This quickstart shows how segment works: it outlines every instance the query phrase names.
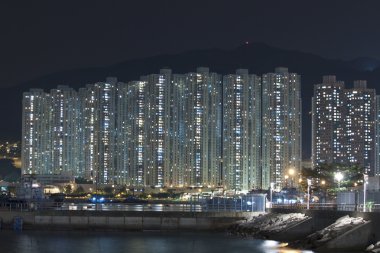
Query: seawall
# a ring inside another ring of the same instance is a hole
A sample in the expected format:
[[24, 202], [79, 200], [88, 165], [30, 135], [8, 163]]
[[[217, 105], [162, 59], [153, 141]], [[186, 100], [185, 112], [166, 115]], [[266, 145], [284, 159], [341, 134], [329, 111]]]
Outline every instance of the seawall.
[[380, 217], [379, 213], [373, 212], [338, 211], [330, 210], [305, 210], [283, 209], [271, 209], [270, 212], [281, 213], [301, 212], [310, 217], [311, 219], [297, 227], [299, 237], [294, 239], [303, 239], [308, 235], [317, 231], [321, 230], [335, 222], [339, 218], [346, 215], [353, 217], [361, 217], [368, 222], [353, 229], [341, 235], [321, 247], [316, 251], [324, 251], [334, 249], [365, 249], [369, 244], [374, 243], [380, 240]]
[[309, 231], [315, 232], [324, 228], [332, 224], [339, 218], [343, 216], [348, 215], [351, 217], [361, 217], [366, 220], [371, 221], [371, 224], [367, 227], [371, 230], [370, 239], [380, 240], [380, 229], [378, 229], [380, 226], [380, 213], [376, 212], [364, 212], [346, 211], [324, 210], [308, 210], [302, 209], [304, 210], [286, 209], [274, 208], [268, 211], [270, 212], [281, 213], [291, 213], [296, 212], [303, 213], [308, 216], [312, 218], [310, 223], [304, 228]]
[[226, 228], [233, 223], [240, 220], [248, 220], [253, 214], [249, 212], [163, 212], [141, 211], [136, 212], [130, 211], [126, 212], [116, 211], [52, 211], [18, 212], [0, 211], [0, 221], [2, 229], [13, 229], [13, 225], [16, 219], [21, 218], [23, 225], [23, 229], [79, 230], [83, 229], [98, 230], [133, 230], [137, 231], [150, 230], [221, 230]]

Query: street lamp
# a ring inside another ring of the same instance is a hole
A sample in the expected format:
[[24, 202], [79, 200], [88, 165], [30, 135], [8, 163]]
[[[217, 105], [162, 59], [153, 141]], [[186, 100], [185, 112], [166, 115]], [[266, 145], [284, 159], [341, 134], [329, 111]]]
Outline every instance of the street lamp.
[[334, 176], [335, 180], [337, 180], [338, 184], [338, 190], [340, 190], [340, 182], [343, 180], [344, 176], [342, 172], [339, 171], [335, 173]]
[[270, 200], [272, 206], [273, 198], [273, 189], [275, 184], [276, 183], [272, 182], [270, 184]]
[[326, 188], [325, 190], [326, 181], [325, 180], [321, 180], [321, 184], [323, 197], [323, 202], [326, 202]]
[[366, 185], [368, 182], [368, 175], [364, 173], [363, 174], [363, 180], [364, 178], [363, 182], [364, 180], [363, 185], [363, 212], [366, 212]]
[[289, 176], [287, 174], [284, 176], [285, 180], [285, 187], [288, 188], [288, 182]]
[[310, 207], [310, 188], [312, 184], [312, 180], [311, 179], [307, 179], [307, 186], [308, 184], [307, 191], [307, 209], [311, 208]]
[[288, 174], [290, 175], [291, 183], [291, 187], [293, 187], [293, 183], [294, 179], [295, 169], [291, 168], [288, 170]]

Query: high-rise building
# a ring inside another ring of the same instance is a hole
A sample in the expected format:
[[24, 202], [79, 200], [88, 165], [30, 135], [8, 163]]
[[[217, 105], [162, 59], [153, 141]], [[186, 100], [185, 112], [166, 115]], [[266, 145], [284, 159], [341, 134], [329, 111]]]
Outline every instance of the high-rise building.
[[[276, 188], [280, 188], [286, 186], [294, 186], [295, 182], [295, 175], [300, 172], [302, 159], [301, 154], [301, 105], [300, 82], [300, 76], [294, 73], [289, 73], [287, 68], [276, 68], [275, 73], [270, 73], [262, 75], [262, 188], [268, 189], [273, 182]], [[284, 178], [289, 173], [294, 174], [289, 177], [290, 182]]]
[[355, 81], [353, 89], [346, 89], [345, 94], [345, 105], [347, 108], [344, 123], [345, 121], [345, 130], [347, 150], [348, 162], [350, 164], [357, 164], [363, 167], [365, 172], [372, 176], [375, 174], [375, 140], [376, 136], [375, 129], [375, 123], [376, 115], [375, 111], [376, 105], [376, 93], [374, 89], [367, 88], [366, 81]]
[[248, 70], [242, 69], [238, 69], [235, 75], [230, 75], [224, 76], [223, 83], [223, 172], [224, 184], [228, 189], [241, 190], [247, 191], [253, 188], [261, 188], [260, 146], [261, 136], [261, 85], [260, 78], [254, 75], [249, 75]]
[[[77, 160], [78, 168], [75, 172], [75, 176], [84, 178], [100, 184], [115, 183], [115, 157], [116, 111], [116, 91], [117, 79], [109, 77], [105, 82], [100, 82], [93, 84], [89, 84], [84, 88], [79, 89], [78, 94], [77, 106], [78, 114], [76, 122], [76, 145], [78, 148]], [[66, 145], [65, 149], [70, 149], [74, 146]]]
[[146, 178], [146, 170], [148, 161], [146, 154], [146, 148], [148, 140], [146, 134], [147, 133], [149, 126], [146, 115], [147, 105], [146, 106], [147, 101], [146, 90], [147, 82], [143, 81], [133, 81], [126, 84], [118, 84], [117, 121], [117, 138], [116, 142], [117, 156], [116, 182], [119, 184], [142, 187], [147, 185]]
[[353, 89], [345, 89], [343, 82], [337, 81], [335, 76], [324, 76], [322, 84], [315, 85], [314, 90], [312, 119], [313, 131], [312, 139], [313, 163], [313, 167], [317, 167], [324, 163], [329, 164], [356, 165], [362, 166], [369, 175], [374, 175], [376, 159], [375, 156], [375, 122], [376, 94], [374, 89], [368, 89], [365, 81], [355, 81]]
[[32, 89], [28, 92], [24, 92], [22, 104], [23, 104], [22, 124], [22, 174], [48, 174], [52, 167], [51, 158], [52, 156], [50, 146], [51, 148], [51, 138], [50, 133], [51, 129], [50, 124], [50, 100], [48, 95], [41, 89]]
[[80, 128], [78, 128], [79, 113], [77, 92], [73, 89], [66, 86], [57, 86], [57, 89], [52, 89], [48, 95], [50, 102], [50, 120], [49, 125], [50, 131], [51, 151], [52, 155], [51, 160], [51, 168], [43, 174], [77, 174], [79, 167], [79, 162], [81, 150], [79, 150], [77, 144]]
[[344, 120], [343, 122], [346, 108], [344, 106], [344, 83], [340, 81], [337, 81], [335, 76], [324, 76], [322, 84], [314, 85], [314, 96], [312, 99], [312, 163], [314, 168], [324, 163], [346, 163], [345, 152]]
[[93, 125], [94, 151], [92, 151], [94, 155], [94, 168], [93, 181], [104, 184], [110, 183], [114, 183], [115, 177], [115, 133], [116, 129], [115, 124], [116, 94], [116, 90], [117, 80], [114, 78], [107, 78], [106, 82], [100, 82], [88, 87], [89, 93], [94, 96], [94, 108], [90, 108], [93, 114], [94, 115], [89, 115], [93, 117]]
[[375, 162], [375, 174], [376, 176], [380, 176], [380, 97], [378, 94], [376, 97], [376, 122], [375, 126], [376, 130], [376, 136], [375, 157], [376, 155]]
[[79, 108], [79, 112], [80, 114], [78, 122], [78, 127], [80, 130], [78, 140], [78, 145], [81, 151], [80, 155], [81, 157], [79, 162], [81, 165], [77, 176], [82, 177], [89, 180], [96, 181], [96, 171], [95, 158], [97, 154], [95, 151], [95, 147], [96, 143], [95, 138], [95, 109], [96, 111], [95, 102], [95, 93], [93, 89], [92, 90], [93, 85], [89, 84], [84, 88], [80, 88], [78, 92]]
[[76, 174], [79, 167], [79, 158], [78, 154], [80, 151], [77, 146], [78, 134], [77, 122], [78, 118], [78, 100], [76, 91], [66, 86], [58, 86], [58, 89], [52, 89], [49, 94], [41, 90], [34, 89], [29, 92], [25, 92], [23, 98], [23, 174]]
[[166, 175], [167, 180], [166, 181], [166, 186], [173, 186], [182, 187], [186, 185], [185, 178], [185, 137], [187, 124], [186, 126], [185, 121], [185, 107], [186, 103], [185, 99], [186, 81], [186, 75], [181, 75], [176, 74], [172, 76], [172, 83], [170, 86], [170, 111], [169, 113], [171, 118], [168, 132], [170, 137], [170, 147], [171, 147], [169, 155], [170, 167]]
[[219, 185], [221, 176], [220, 172], [221, 148], [221, 81], [217, 74], [211, 73], [205, 68], [199, 68], [197, 72], [184, 75], [173, 75], [169, 69], [162, 69], [159, 74], [153, 74], [141, 77], [141, 81], [129, 83], [118, 87], [117, 116], [117, 138], [116, 142], [117, 150], [117, 181], [132, 185], [143, 186], [186, 186]]
[[78, 92], [63, 85], [46, 93], [42, 90], [32, 90], [24, 94], [23, 105], [23, 173], [50, 174], [72, 173], [76, 177], [82, 177], [101, 184], [121, 184], [136, 187], [154, 186], [158, 187], [215, 186], [224, 186], [228, 189], [248, 191], [253, 188], [269, 188], [271, 182], [277, 183], [277, 187], [285, 186], [284, 176], [289, 168], [299, 171], [301, 161], [300, 80], [298, 75], [290, 73], [284, 68], [277, 68], [276, 72], [263, 75], [262, 82], [259, 76], [251, 75], [244, 69], [237, 70], [236, 74], [224, 76], [223, 81], [220, 75], [210, 72], [208, 68], [198, 68], [195, 72], [183, 74], [172, 74], [170, 69], [162, 69], [159, 74], [152, 74], [141, 77], [140, 81], [133, 81], [126, 84], [117, 82], [116, 78], [107, 78], [106, 82], [99, 82], [80, 88]]
[[215, 73], [210, 73], [208, 68], [198, 68], [196, 73], [189, 73], [186, 75], [185, 102], [185, 113], [184, 117], [185, 137], [185, 158], [184, 185], [191, 186], [218, 185], [220, 182], [221, 174], [220, 170], [221, 166], [220, 162], [221, 160], [221, 93], [222, 85], [220, 76]]
[[145, 115], [148, 128], [145, 134], [149, 142], [146, 142], [145, 151], [145, 157], [148, 163], [147, 164], [145, 175], [147, 185], [162, 187], [165, 185], [170, 185], [171, 180], [170, 175], [171, 162], [170, 157], [171, 147], [169, 130], [171, 118], [170, 112], [171, 102], [171, 70], [169, 69], [161, 69], [160, 74], [153, 74], [141, 77], [141, 80], [146, 82], [146, 111]]

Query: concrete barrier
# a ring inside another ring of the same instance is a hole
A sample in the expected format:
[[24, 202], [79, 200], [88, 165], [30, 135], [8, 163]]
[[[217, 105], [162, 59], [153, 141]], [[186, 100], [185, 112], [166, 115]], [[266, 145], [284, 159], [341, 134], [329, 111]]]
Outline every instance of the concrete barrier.
[[52, 216], [51, 219], [51, 223], [54, 224], [61, 224], [63, 225], [70, 224], [70, 217], [68, 216]]
[[321, 251], [334, 249], [347, 250], [362, 250], [366, 248], [370, 244], [371, 232], [371, 222], [367, 222], [367, 223], [360, 225], [333, 239], [329, 241], [324, 245], [318, 248], [318, 251]]
[[271, 235], [270, 235], [268, 239], [279, 241], [283, 241], [287, 242], [294, 241], [302, 239], [311, 234], [314, 232], [314, 222], [312, 218], [308, 218], [278, 233]]
[[108, 226], [118, 228], [120, 228], [118, 227], [123, 228], [125, 225], [125, 217], [108, 217]]
[[180, 229], [184, 229], [185, 230], [194, 228], [196, 226], [197, 220], [196, 218], [192, 218], [182, 217], [183, 218], [179, 218], [179, 227]]
[[143, 217], [142, 222], [143, 226], [143, 230], [160, 230], [161, 228], [161, 217]]
[[84, 216], [71, 216], [70, 219], [70, 224], [80, 226], [84, 226], [89, 224], [89, 222], [88, 217]]
[[178, 230], [179, 228], [179, 218], [175, 217], [174, 218], [170, 217], [162, 217], [161, 224], [161, 229], [164, 230]]
[[56, 230], [65, 229], [109, 229], [113, 230], [117, 229], [128, 230], [213, 230], [226, 228], [234, 222], [240, 220], [245, 220], [252, 214], [246, 213], [247, 214], [225, 213], [224, 215], [221, 213], [216, 214], [211, 212], [203, 213], [164, 212], [100, 212], [77, 210], [69, 211], [57, 211], [35, 212], [9, 212], [5, 214], [0, 211], [0, 217], [4, 216], [3, 223], [12, 224], [14, 216], [19, 216], [23, 218], [26, 229], [39, 229], [44, 228]]
[[93, 227], [94, 226], [106, 226], [108, 223], [108, 217], [106, 216], [90, 216], [89, 219], [89, 225]]
[[34, 224], [39, 225], [53, 224], [52, 223], [52, 216], [35, 216], [35, 219]]
[[125, 217], [125, 219], [124, 223], [126, 228], [132, 230], [142, 230], [143, 226], [143, 217]]
[[[365, 212], [345, 211], [323, 210], [306, 210], [284, 209], [272, 209], [271, 212], [281, 213], [300, 212], [312, 218], [310, 222], [301, 225], [301, 229], [310, 230], [311, 234], [324, 228], [330, 225], [343, 216], [348, 215], [351, 217], [361, 217], [369, 222], [359, 226], [330, 241], [318, 249], [321, 251], [330, 251], [333, 249], [365, 249], [369, 244], [374, 243], [380, 240], [380, 218], [379, 213], [373, 212]], [[285, 236], [281, 239], [287, 238], [290, 241], [292, 231], [287, 231]]]

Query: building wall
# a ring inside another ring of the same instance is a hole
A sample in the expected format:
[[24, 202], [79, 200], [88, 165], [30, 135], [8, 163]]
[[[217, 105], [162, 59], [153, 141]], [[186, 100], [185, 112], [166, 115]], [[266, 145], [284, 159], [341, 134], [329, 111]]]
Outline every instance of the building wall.
[[358, 165], [364, 168], [369, 175], [374, 175], [376, 166], [375, 149], [375, 142], [376, 134], [375, 130], [376, 112], [376, 94], [374, 89], [367, 89], [365, 81], [355, 81], [353, 89], [345, 89], [343, 82], [336, 80], [335, 76], [324, 76], [322, 84], [315, 85], [314, 89], [313, 106], [313, 137], [312, 152], [313, 168], [325, 163], [334, 164]]
[[94, 155], [95, 175], [93, 175], [96, 182], [103, 183], [114, 183], [115, 163], [114, 157], [115, 153], [115, 110], [116, 80], [111, 78], [104, 82], [97, 83], [92, 87], [95, 99], [94, 104], [94, 130], [93, 134], [95, 139], [94, 146]]
[[224, 183], [229, 189], [242, 190], [246, 191], [256, 187], [261, 188], [260, 167], [260, 129], [261, 122], [260, 118], [261, 114], [260, 99], [260, 80], [257, 76], [248, 74], [248, 70], [241, 69], [236, 71], [236, 75], [230, 75], [224, 76], [223, 83], [223, 173]]
[[375, 126], [376, 130], [376, 138], [375, 155], [376, 157], [375, 162], [376, 160], [375, 169], [375, 174], [376, 176], [380, 176], [380, 96], [376, 96], [376, 122]]
[[221, 88], [222, 88], [220, 76], [215, 73], [209, 73], [208, 68], [198, 68], [196, 73], [187, 73], [186, 78], [185, 103], [185, 167], [184, 180], [186, 186], [217, 185], [220, 181], [221, 134], [220, 136], [221, 126]]
[[29, 174], [48, 173], [51, 167], [51, 153], [49, 148], [51, 143], [50, 132], [50, 112], [49, 114], [50, 102], [49, 97], [40, 89], [33, 89], [29, 92], [25, 92], [23, 95], [22, 134], [22, 174]]
[[294, 73], [288, 73], [287, 68], [277, 68], [275, 73], [264, 74], [262, 78], [262, 173], [262, 187], [268, 190], [271, 182], [275, 183], [277, 189], [286, 185], [285, 176], [290, 169], [294, 169], [296, 173], [300, 172], [302, 158], [301, 157], [301, 107], [300, 84], [300, 76]]
[[148, 162], [146, 175], [147, 179], [146, 184], [161, 187], [165, 185], [165, 183], [169, 182], [169, 173], [171, 160], [169, 159], [170, 149], [170, 138], [169, 127], [171, 118], [170, 111], [170, 97], [171, 75], [171, 70], [167, 69], [162, 69], [159, 74], [154, 74], [142, 77], [141, 79], [147, 83], [146, 90], [146, 107], [147, 111], [145, 115], [149, 128], [146, 134], [146, 138], [150, 141], [146, 143], [146, 158]]
[[375, 172], [375, 140], [376, 136], [375, 129], [375, 121], [376, 93], [374, 89], [367, 89], [365, 81], [354, 81], [354, 88], [346, 90], [345, 95], [346, 98], [347, 114], [345, 118], [345, 132], [347, 135], [347, 146], [348, 162], [351, 164], [358, 164], [364, 168], [367, 174], [374, 176]]
[[116, 141], [117, 147], [117, 183], [135, 186], [144, 186], [147, 184], [146, 177], [148, 162], [146, 154], [146, 144], [148, 141], [146, 134], [148, 130], [149, 126], [146, 119], [147, 102], [146, 93], [147, 82], [143, 81], [134, 81], [127, 84], [128, 85], [122, 84], [118, 86], [118, 114], [117, 121], [118, 137]]
[[344, 83], [336, 80], [335, 76], [323, 76], [323, 83], [314, 86], [313, 108], [312, 115], [313, 126], [312, 139], [313, 142], [312, 147], [312, 154], [313, 168], [324, 163], [345, 163], [346, 161], [343, 155], [345, 151], [345, 145], [343, 119], [345, 114], [344, 101]]
[[71, 88], [64, 86], [58, 86], [57, 89], [51, 90], [49, 95], [51, 102], [50, 112], [51, 116], [50, 129], [51, 127], [51, 134], [50, 141], [51, 139], [52, 166], [47, 172], [48, 174], [77, 173], [79, 169], [79, 153], [82, 151], [78, 149], [77, 141], [80, 128], [78, 128], [79, 112], [77, 92]]
[[40, 90], [33, 90], [24, 94], [23, 127], [23, 173], [56, 174], [72, 172], [75, 177], [83, 177], [98, 183], [110, 184], [114, 183], [140, 187], [149, 186], [168, 187], [203, 186], [225, 186], [229, 189], [248, 191], [253, 188], [269, 188], [271, 182], [276, 182], [279, 188], [283, 185], [283, 176], [290, 167], [299, 170], [301, 159], [301, 120], [300, 77], [282, 68], [261, 77], [249, 74], [247, 70], [239, 70], [233, 75], [226, 75], [222, 81], [220, 75], [210, 72], [208, 68], [198, 68], [195, 72], [183, 74], [172, 74], [170, 69], [162, 69], [159, 74], [143, 75], [140, 81], [133, 81], [126, 84], [118, 82], [115, 78], [109, 78], [104, 82], [89, 84], [77, 92], [63, 85], [47, 93]]

